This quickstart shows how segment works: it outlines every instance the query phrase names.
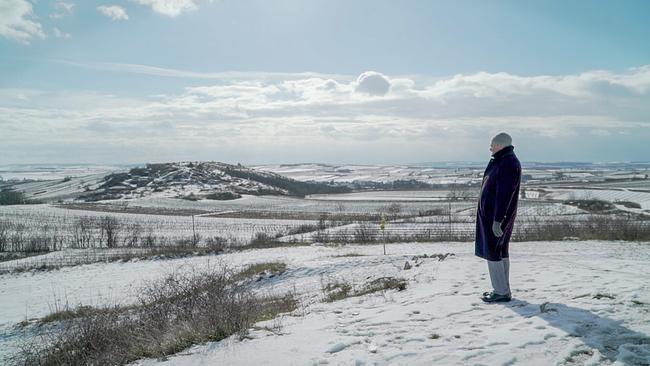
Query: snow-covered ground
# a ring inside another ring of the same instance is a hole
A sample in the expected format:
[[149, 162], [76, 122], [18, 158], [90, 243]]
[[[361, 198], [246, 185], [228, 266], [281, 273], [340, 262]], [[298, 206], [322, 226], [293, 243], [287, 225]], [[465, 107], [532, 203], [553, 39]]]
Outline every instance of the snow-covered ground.
[[[513, 243], [511, 253], [511, 281], [515, 300], [506, 304], [484, 304], [477, 297], [489, 287], [486, 263], [473, 255], [472, 243], [390, 244], [387, 256], [382, 256], [382, 247], [377, 245], [333, 247], [318, 246], [254, 250], [223, 255], [160, 261], [138, 261], [122, 263], [100, 263], [44, 272], [0, 275], [0, 348], [4, 354], [14, 351], [21, 332], [14, 327], [22, 320], [41, 317], [66, 304], [127, 304], [134, 301], [139, 286], [170, 271], [180, 271], [212, 265], [218, 260], [235, 267], [258, 262], [279, 261], [287, 263], [288, 271], [275, 279], [261, 281], [259, 290], [277, 292], [296, 291], [304, 304], [293, 315], [281, 317], [279, 331], [251, 330], [252, 339], [229, 338], [223, 341], [192, 347], [162, 363], [166, 365], [325, 365], [457, 365], [584, 365], [640, 365], [650, 363], [650, 243], [588, 241], [584, 242], [545, 242]], [[335, 280], [345, 280], [357, 285], [385, 275], [408, 279], [408, 288], [401, 292], [389, 291], [327, 303], [322, 302], [322, 285]], [[414, 261], [412, 256], [448, 252], [456, 254], [443, 261], [428, 258]], [[158, 364], [159, 360], [141, 360], [140, 365]], [[406, 260], [414, 266], [409, 270], [402, 269]], [[278, 325], [277, 318], [267, 325]]]

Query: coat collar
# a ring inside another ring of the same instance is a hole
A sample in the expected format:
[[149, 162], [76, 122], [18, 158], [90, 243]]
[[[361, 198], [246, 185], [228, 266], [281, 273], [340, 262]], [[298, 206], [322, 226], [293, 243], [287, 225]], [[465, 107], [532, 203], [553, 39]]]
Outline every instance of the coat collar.
[[496, 153], [492, 155], [492, 159], [495, 160], [497, 160], [503, 157], [514, 154], [514, 146], [510, 145], [510, 146], [505, 147]]

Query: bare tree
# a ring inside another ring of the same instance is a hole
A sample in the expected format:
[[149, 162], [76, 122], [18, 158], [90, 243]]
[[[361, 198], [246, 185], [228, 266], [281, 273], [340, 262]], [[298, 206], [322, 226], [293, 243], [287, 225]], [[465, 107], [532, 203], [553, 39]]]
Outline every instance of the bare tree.
[[143, 227], [139, 223], [135, 223], [130, 225], [126, 228], [126, 233], [123, 239], [123, 246], [130, 247], [137, 247], [139, 243], [140, 243], [142, 239]]
[[385, 211], [392, 220], [397, 219], [400, 213], [402, 212], [403, 208], [401, 204], [396, 202], [394, 202], [389, 205], [383, 208], [381, 211]]
[[8, 248], [10, 223], [5, 221], [0, 220], [0, 252], [5, 252]]
[[107, 248], [114, 248], [118, 246], [118, 242], [121, 225], [118, 220], [114, 217], [109, 216], [105, 216], [100, 219], [99, 225], [101, 241], [104, 242]]
[[360, 243], [371, 243], [376, 241], [377, 237], [377, 231], [367, 222], [358, 222], [358, 226], [356, 228], [354, 232], [354, 241]]
[[93, 219], [89, 217], [81, 217], [73, 224], [71, 229], [72, 245], [75, 248], [89, 248], [93, 240], [93, 234], [95, 223]]
[[24, 224], [16, 224], [13, 228], [14, 230], [10, 237], [11, 251], [17, 252], [23, 250], [26, 234], [25, 235], [26, 227]]

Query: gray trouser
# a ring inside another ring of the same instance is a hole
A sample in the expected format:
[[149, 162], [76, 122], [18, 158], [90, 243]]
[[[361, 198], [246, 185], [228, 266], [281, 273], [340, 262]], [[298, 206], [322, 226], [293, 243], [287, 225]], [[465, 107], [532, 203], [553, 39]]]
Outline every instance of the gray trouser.
[[509, 281], [509, 267], [510, 267], [508, 258], [504, 258], [500, 261], [488, 261], [488, 266], [491, 282], [495, 293], [501, 295], [511, 294], [510, 286]]

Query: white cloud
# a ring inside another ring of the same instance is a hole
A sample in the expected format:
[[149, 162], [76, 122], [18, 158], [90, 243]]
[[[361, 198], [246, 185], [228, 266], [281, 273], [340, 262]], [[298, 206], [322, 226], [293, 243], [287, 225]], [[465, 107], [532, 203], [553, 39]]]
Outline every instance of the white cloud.
[[382, 96], [388, 93], [390, 87], [390, 83], [387, 78], [383, 75], [377, 72], [372, 71], [368, 71], [363, 73], [358, 77], [355, 91], [364, 93], [375, 96]]
[[617, 74], [607, 71], [590, 71], [575, 75], [523, 77], [506, 73], [491, 73], [481, 72], [470, 75], [457, 75], [451, 78], [442, 80], [427, 88], [427, 92], [432, 96], [440, 97], [469, 96], [480, 98], [532, 95], [546, 92], [569, 97], [588, 97], [598, 95], [618, 95], [622, 93], [639, 94], [646, 94], [650, 89], [650, 65], [637, 68], [633, 68], [622, 74]]
[[74, 11], [75, 4], [70, 2], [62, 1], [56, 1], [54, 5], [55, 12], [51, 14], [50, 13], [50, 18], [55, 19], [59, 19], [68, 16], [72, 15]]
[[115, 21], [116, 20], [127, 20], [129, 19], [128, 15], [126, 11], [123, 7], [116, 5], [104, 6], [106, 5], [97, 6], [97, 10], [102, 14], [110, 18]]
[[53, 28], [53, 33], [56, 38], [71, 38], [71, 34], [63, 32], [59, 29], [56, 27]]
[[192, 11], [197, 9], [196, 3], [192, 0], [131, 0], [143, 5], [150, 6], [154, 11], [167, 16], [174, 17], [179, 15], [184, 12]]
[[31, 3], [25, 0], [2, 0], [0, 3], [0, 36], [16, 41], [27, 44], [35, 37], [42, 38], [47, 38], [43, 32], [41, 24], [29, 18], [34, 17]]

